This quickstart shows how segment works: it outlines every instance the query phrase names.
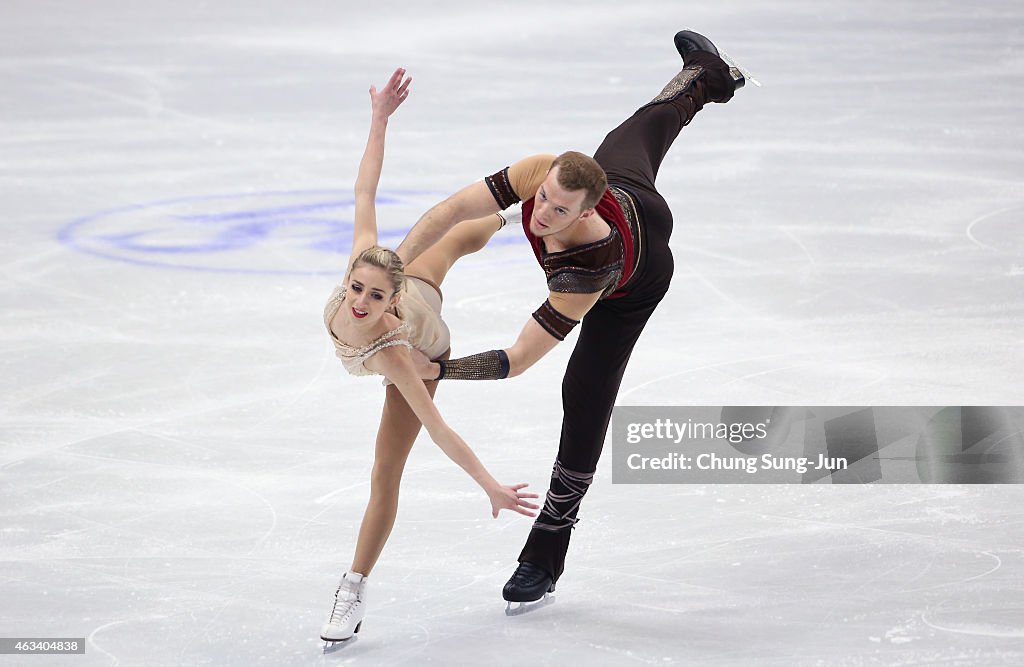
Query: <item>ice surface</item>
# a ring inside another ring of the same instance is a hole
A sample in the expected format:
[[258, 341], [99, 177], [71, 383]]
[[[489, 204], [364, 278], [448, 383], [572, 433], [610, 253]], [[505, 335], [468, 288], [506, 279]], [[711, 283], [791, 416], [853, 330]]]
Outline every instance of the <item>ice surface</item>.
[[[424, 437], [408, 465], [397, 527], [373, 576], [370, 614], [357, 641], [324, 657], [318, 635], [337, 579], [349, 562], [364, 502], [382, 391], [377, 380], [346, 377], [322, 329], [321, 309], [343, 266], [348, 198], [369, 120], [366, 90], [401, 64], [415, 76], [412, 97], [390, 126], [380, 219], [386, 238], [398, 239], [425, 207], [473, 180], [533, 152], [592, 151], [617, 123], [656, 94], [679, 67], [671, 36], [683, 24], [708, 33], [762, 80], [725, 106], [710, 105], [687, 127], [663, 165], [658, 185], [675, 210], [675, 281], [634, 354], [618, 400], [631, 405], [1020, 405], [1024, 308], [1024, 135], [1021, 131], [1024, 7], [1018, 2], [559, 3], [397, 2], [7, 2], [0, 14], [0, 196], [2, 211], [0, 309], [0, 636], [87, 636], [85, 656], [32, 658], [32, 665], [648, 664], [771, 665], [1016, 665], [1024, 663], [1024, 491], [1018, 486], [612, 486], [606, 459], [585, 502], [555, 605], [507, 619], [499, 595], [530, 526], [524, 518], [489, 519], [486, 497]], [[442, 411], [500, 479], [545, 488], [560, 425], [559, 383], [571, 339], [523, 377], [498, 385], [446, 384], [437, 398]], [[509, 344], [545, 293], [542, 278], [523, 242], [512, 234], [455, 269], [444, 287], [456, 355]]]

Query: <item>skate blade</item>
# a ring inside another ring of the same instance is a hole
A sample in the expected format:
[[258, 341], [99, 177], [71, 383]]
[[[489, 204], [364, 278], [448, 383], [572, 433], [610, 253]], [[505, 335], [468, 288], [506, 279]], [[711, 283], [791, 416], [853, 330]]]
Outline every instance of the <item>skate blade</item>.
[[731, 57], [725, 52], [720, 50], [719, 55], [730, 67], [735, 69], [743, 76], [744, 80], [753, 84], [758, 87], [763, 86], [754, 76], [751, 72], [741, 65], [735, 59]]
[[513, 602], [509, 601], [505, 611], [506, 616], [517, 616], [533, 612], [554, 603], [556, 598], [549, 593], [545, 593], [541, 599], [533, 602], [518, 602], [519, 607], [512, 608]]
[[352, 637], [341, 640], [328, 640], [321, 637], [325, 644], [323, 648], [323, 654], [326, 655], [338, 652], [356, 643], [358, 637], [354, 635]]
[[[741, 65], [736, 60], [720, 49], [719, 50], [719, 57], [728, 64], [731, 68], [735, 68], [743, 77], [745, 81], [748, 81], [758, 87], [763, 86], [754, 76], [751, 72]], [[692, 28], [685, 26], [684, 25], [683, 30], [700, 33]]]

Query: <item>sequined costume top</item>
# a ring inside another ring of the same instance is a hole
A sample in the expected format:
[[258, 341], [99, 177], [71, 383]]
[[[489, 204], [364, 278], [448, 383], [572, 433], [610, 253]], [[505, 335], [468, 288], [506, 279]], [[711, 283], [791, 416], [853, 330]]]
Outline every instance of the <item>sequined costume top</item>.
[[610, 186], [595, 207], [598, 215], [610, 225], [609, 234], [603, 239], [557, 252], [548, 252], [543, 241], [529, 230], [537, 190], [555, 156], [539, 155], [521, 161], [486, 178], [485, 181], [497, 203], [504, 209], [522, 200], [523, 229], [546, 276], [549, 289], [554, 292], [571, 293], [587, 293], [602, 292], [601, 299], [622, 297], [629, 292], [625, 289], [637, 266], [641, 242], [636, 205], [632, 196], [620, 186]]
[[381, 350], [398, 345], [420, 350], [432, 360], [443, 356], [450, 348], [450, 332], [440, 316], [441, 302], [440, 292], [430, 283], [418, 277], [407, 276], [404, 291], [394, 313], [402, 321], [399, 326], [385, 333], [363, 346], [352, 346], [338, 339], [331, 328], [331, 323], [345, 299], [345, 286], [339, 286], [334, 289], [324, 309], [324, 322], [335, 349], [336, 355], [351, 375], [370, 375], [375, 373], [364, 366], [365, 361]]

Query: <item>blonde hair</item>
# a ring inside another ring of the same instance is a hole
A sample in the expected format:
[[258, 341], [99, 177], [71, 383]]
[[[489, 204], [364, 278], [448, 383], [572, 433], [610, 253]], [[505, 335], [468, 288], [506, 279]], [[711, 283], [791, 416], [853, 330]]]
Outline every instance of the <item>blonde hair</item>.
[[363, 265], [375, 267], [383, 270], [388, 276], [393, 288], [393, 294], [399, 293], [404, 284], [405, 278], [404, 265], [400, 257], [392, 250], [379, 246], [371, 246], [362, 251], [352, 263], [351, 271]]
[[608, 187], [607, 177], [603, 169], [593, 158], [576, 151], [567, 151], [556, 158], [549, 169], [559, 168], [557, 179], [558, 184], [563, 188], [569, 191], [587, 190], [582, 204], [582, 209], [594, 208], [601, 199]]

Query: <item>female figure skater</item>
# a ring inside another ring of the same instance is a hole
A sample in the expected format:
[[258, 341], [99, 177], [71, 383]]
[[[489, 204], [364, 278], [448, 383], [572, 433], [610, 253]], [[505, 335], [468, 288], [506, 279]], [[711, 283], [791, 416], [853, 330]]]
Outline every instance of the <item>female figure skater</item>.
[[495, 215], [458, 224], [440, 243], [403, 269], [402, 261], [393, 251], [377, 246], [375, 198], [383, 161], [387, 120], [408, 96], [411, 77], [403, 80], [405, 69], [397, 69], [381, 91], [371, 86], [372, 114], [368, 140], [355, 185], [355, 216], [352, 252], [344, 284], [335, 289], [325, 308], [324, 320], [339, 357], [347, 370], [354, 375], [381, 374], [387, 379], [386, 398], [377, 437], [369, 503], [364, 515], [351, 568], [342, 576], [330, 618], [321, 630], [321, 638], [330, 642], [346, 640], [359, 631], [366, 604], [366, 581], [395, 523], [402, 470], [422, 423], [433, 441], [483, 488], [489, 499], [494, 518], [503, 508], [533, 517], [538, 506], [527, 501], [538, 496], [521, 490], [528, 485], [503, 486], [492, 477], [460, 436], [444, 422], [432, 399], [437, 383], [421, 381], [410, 354], [417, 349], [432, 360], [446, 358], [449, 351], [449, 331], [440, 317], [441, 296], [438, 286], [455, 260], [482, 247], [504, 221]]

